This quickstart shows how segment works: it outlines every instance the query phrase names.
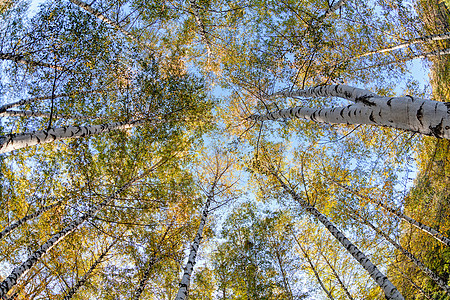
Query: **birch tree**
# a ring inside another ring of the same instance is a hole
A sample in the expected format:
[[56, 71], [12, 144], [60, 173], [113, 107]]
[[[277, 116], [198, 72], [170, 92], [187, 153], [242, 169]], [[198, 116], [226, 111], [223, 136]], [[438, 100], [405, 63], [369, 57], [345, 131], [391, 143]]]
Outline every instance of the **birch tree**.
[[449, 105], [445, 103], [408, 96], [404, 97], [381, 97], [369, 91], [344, 85], [334, 85], [332, 86], [324, 86], [291, 92], [287, 91], [273, 94], [272, 96], [297, 97], [339, 97], [350, 101], [353, 103], [344, 107], [336, 107], [317, 109], [298, 106], [286, 109], [279, 110], [265, 115], [250, 115], [248, 119], [261, 122], [268, 120], [299, 118], [321, 123], [334, 124], [363, 124], [389, 127], [423, 134], [441, 138], [450, 139], [450, 122]]

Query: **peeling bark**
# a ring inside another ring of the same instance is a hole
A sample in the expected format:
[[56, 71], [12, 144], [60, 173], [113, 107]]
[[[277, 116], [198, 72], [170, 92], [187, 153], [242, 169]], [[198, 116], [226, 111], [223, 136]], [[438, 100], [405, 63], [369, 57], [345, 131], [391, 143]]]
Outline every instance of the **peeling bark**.
[[56, 128], [28, 133], [18, 134], [11, 134], [0, 137], [0, 153], [4, 153], [23, 148], [40, 144], [71, 138], [76, 138], [99, 134], [105, 132], [122, 129], [128, 129], [143, 123], [147, 120], [144, 119], [128, 122], [116, 122], [99, 125], [83, 126], [71, 126]]
[[289, 97], [340, 97], [355, 102], [345, 107], [326, 108], [322, 109], [308, 108], [298, 106], [287, 109], [283, 109], [264, 115], [259, 115], [255, 114], [248, 117], [248, 119], [262, 122], [267, 120], [288, 119], [296, 118], [305, 119], [320, 123], [335, 124], [363, 124], [390, 127], [406, 131], [410, 131], [440, 138], [450, 139], [450, 103], [439, 102], [435, 101], [417, 98], [411, 96], [401, 97], [381, 97], [368, 91], [343, 85], [333, 85], [329, 86], [324, 86], [291, 92], [282, 92], [274, 94]]
[[272, 170], [272, 175], [276, 178], [286, 192], [290, 194], [294, 200], [295, 200], [310, 213], [320, 221], [328, 230], [344, 247], [362, 266], [382, 289], [387, 299], [398, 299], [404, 300], [404, 299], [397, 289], [384, 274], [380, 272], [376, 266], [354, 245], [350, 242], [340, 230], [315, 208], [309, 204], [284, 183], [284, 181]]
[[7, 235], [12, 231], [27, 221], [39, 216], [40, 215], [45, 212], [61, 204], [62, 203], [60, 200], [59, 202], [43, 207], [39, 209], [35, 212], [24, 217], [20, 219], [8, 226], [0, 232], [0, 239], [1, 239]]

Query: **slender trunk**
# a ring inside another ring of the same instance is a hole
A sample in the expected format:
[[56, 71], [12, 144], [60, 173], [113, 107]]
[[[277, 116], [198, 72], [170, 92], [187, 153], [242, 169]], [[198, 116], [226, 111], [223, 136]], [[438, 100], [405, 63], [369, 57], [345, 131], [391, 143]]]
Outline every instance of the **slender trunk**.
[[330, 291], [326, 288], [319, 275], [317, 271], [314, 266], [314, 265], [305, 249], [303, 248], [301, 244], [298, 240], [294, 233], [292, 233], [295, 240], [296, 240], [297, 244], [301, 250], [301, 251], [306, 259], [316, 278], [324, 292], [326, 293], [329, 299], [334, 300], [334, 299]]
[[168, 233], [170, 229], [173, 226], [174, 222], [174, 218], [171, 223], [168, 226], [160, 240], [156, 250], [151, 251], [153, 252], [151, 258], [147, 261], [146, 268], [137, 288], [134, 293], [133, 299], [135, 300], [139, 300], [151, 275], [151, 271], [154, 265], [162, 259], [161, 253], [160, 253], [158, 258], [157, 259], [158, 252], [160, 252], [159, 247], [163, 242], [167, 236]]
[[372, 198], [367, 196], [364, 196], [341, 184], [332, 179], [331, 179], [335, 184], [362, 199], [367, 200], [381, 207], [388, 212], [396, 216], [402, 220], [407, 222], [426, 233], [434, 237], [435, 239], [448, 246], [450, 246], [450, 239], [446, 237], [441, 233], [434, 229], [415, 220], [404, 214], [400, 211], [392, 208], [388, 206], [381, 201]]
[[329, 231], [344, 247], [361, 265], [369, 274], [381, 288], [384, 292], [387, 299], [404, 299], [397, 289], [384, 274], [380, 272], [376, 266], [354, 245], [347, 239], [343, 233], [322, 214], [315, 208], [309, 204], [284, 183], [284, 182], [274, 171], [272, 174], [280, 183], [285, 191], [289, 193], [292, 197], [295, 200], [320, 221]]
[[331, 97], [335, 96], [347, 99], [356, 102], [345, 107], [319, 109], [302, 107], [294, 107], [287, 109], [283, 109], [264, 115], [252, 115], [248, 117], [250, 120], [261, 121], [291, 118], [301, 118], [321, 123], [334, 124], [365, 124], [397, 128], [403, 130], [415, 132], [440, 138], [450, 139], [450, 103], [439, 102], [417, 98], [411, 96], [401, 97], [381, 97], [371, 92], [342, 85], [332, 85], [295, 91], [291, 93], [287, 92], [277, 93], [273, 95], [281, 95], [291, 97]]
[[54, 118], [75, 119], [87, 119], [91, 120], [94, 119], [98, 119], [97, 117], [85, 116], [75, 116], [59, 115], [47, 113], [31, 111], [27, 110], [22, 110], [16, 111], [18, 110], [10, 111], [12, 110], [8, 110], [0, 113], [0, 117], [36, 117], [49, 118], [50, 116], [51, 115], [53, 119]]
[[366, 218], [362, 216], [352, 209], [353, 214], [360, 218], [361, 221], [368, 226], [378, 234], [382, 236], [389, 242], [405, 256], [411, 261], [434, 281], [439, 287], [445, 291], [450, 294], [450, 288], [442, 278], [441, 278], [435, 273], [427, 267], [418, 259], [415, 256], [405, 249], [391, 238], [383, 231], [376, 227]]
[[211, 48], [210, 43], [207, 37], [207, 33], [204, 24], [201, 19], [200, 16], [199, 12], [199, 8], [195, 0], [190, 0], [190, 5], [197, 24], [200, 30], [200, 33], [202, 37], [202, 39], [207, 49], [207, 53], [208, 59], [210, 58], [211, 54]]
[[99, 134], [105, 132], [122, 129], [128, 129], [145, 122], [145, 119], [128, 122], [116, 122], [99, 125], [81, 126], [71, 126], [56, 128], [28, 133], [16, 134], [11, 134], [4, 136], [0, 136], [0, 153], [4, 153], [23, 148], [40, 144], [71, 138], [76, 138]]
[[52, 95], [37, 97], [26, 99], [22, 99], [22, 100], [6, 104], [0, 106], [0, 113], [6, 112], [8, 109], [22, 105], [28, 104], [39, 101], [43, 100], [60, 98], [61, 97], [67, 97], [79, 95], [89, 94], [94, 93], [105, 92], [114, 91], [118, 89], [111, 89], [107, 90], [101, 89], [95, 89], [97, 90], [83, 91], [77, 91], [70, 93], [65, 93], [54, 95]]
[[72, 299], [73, 295], [78, 291], [78, 289], [84, 285], [93, 272], [97, 267], [102, 262], [104, 258], [108, 253], [109, 251], [114, 245], [118, 240], [117, 238], [116, 240], [111, 243], [101, 254], [94, 262], [89, 269], [76, 283], [67, 293], [64, 297], [63, 300], [68, 300]]
[[214, 191], [216, 182], [214, 183], [207, 198], [205, 206], [202, 212], [201, 218], [197, 233], [191, 246], [189, 258], [184, 269], [184, 273], [180, 283], [180, 286], [177, 294], [174, 300], [182, 300], [186, 299], [189, 291], [190, 281], [194, 266], [196, 262], [195, 260], [197, 255], [198, 250], [202, 237], [203, 229], [206, 223], [209, 211], [209, 207], [214, 197]]
[[426, 292], [419, 286], [407, 275], [403, 272], [402, 271], [397, 265], [396, 268], [397, 266], [396, 270], [408, 281], [418, 290], [422, 293], [425, 297], [426, 298], [430, 300], [433, 300], [433, 297]]
[[283, 280], [283, 284], [287, 293], [289, 297], [289, 299], [293, 299], [292, 292], [290, 288], [289, 284], [285, 271], [283, 267], [282, 260], [278, 249], [276, 246], [272, 246], [276, 248], [275, 251], [274, 249], [276, 255], [277, 261], [279, 265]]
[[0, 239], [1, 239], [7, 235], [12, 231], [27, 221], [36, 217], [37, 217], [43, 213], [61, 204], [61, 201], [58, 202], [44, 207], [43, 207], [39, 209], [35, 212], [20, 219], [8, 226], [0, 232]]
[[0, 299], [5, 296], [8, 292], [26, 272], [32, 268], [39, 260], [42, 256], [48, 252], [64, 238], [75, 230], [80, 225], [86, 221], [87, 219], [92, 217], [100, 210], [132, 184], [143, 176], [141, 176], [128, 182], [100, 203], [92, 206], [87, 212], [59, 232], [54, 235], [42, 245], [23, 263], [19, 266], [15, 268], [12, 272], [4, 281], [0, 283]]
[[336, 11], [341, 7], [343, 6], [346, 0], [338, 0], [335, 4], [327, 9], [327, 11], [317, 18], [320, 20], [320, 21], [326, 18], [330, 15]]
[[450, 32], [445, 33], [437, 34], [432, 35], [424, 36], [413, 39], [409, 41], [398, 44], [395, 46], [389, 47], [382, 49], [368, 52], [364, 54], [354, 57], [358, 58], [372, 55], [382, 53], [389, 52], [407, 47], [422, 42], [427, 42], [443, 40], [450, 39]]
[[45, 67], [54, 69], [62, 71], [63, 70], [67, 70], [66, 68], [51, 64], [43, 62], [38, 62], [31, 60], [27, 59], [24, 55], [8, 53], [0, 53], [0, 60], [8, 60], [23, 64], [28, 66], [35, 67]]
[[354, 299], [349, 292], [347, 288], [344, 284], [342, 280], [340, 278], [338, 274], [334, 268], [324, 254], [321, 252], [320, 254], [324, 259], [329, 268], [331, 269], [334, 276], [338, 281], [342, 289], [343, 289], [347, 296], [350, 300], [354, 300]]
[[82, 1], [78, 0], [68, 0], [71, 2], [76, 5], [85, 10], [99, 19], [103, 22], [109, 25], [142, 47], [146, 48], [151, 51], [155, 51], [148, 45], [144, 43], [143, 43], [137, 38], [129, 32], [123, 28], [120, 24], [110, 19], [104, 15], [99, 11], [95, 9], [88, 4]]

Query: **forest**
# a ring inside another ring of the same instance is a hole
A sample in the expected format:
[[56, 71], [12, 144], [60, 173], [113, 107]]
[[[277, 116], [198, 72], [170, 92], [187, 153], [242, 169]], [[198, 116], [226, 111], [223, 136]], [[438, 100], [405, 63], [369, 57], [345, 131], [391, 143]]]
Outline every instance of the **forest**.
[[0, 9], [0, 300], [25, 299], [125, 299], [198, 300], [217, 299], [250, 300], [377, 299], [450, 300], [450, 60], [450, 0], [144, 0], [2, 0]]

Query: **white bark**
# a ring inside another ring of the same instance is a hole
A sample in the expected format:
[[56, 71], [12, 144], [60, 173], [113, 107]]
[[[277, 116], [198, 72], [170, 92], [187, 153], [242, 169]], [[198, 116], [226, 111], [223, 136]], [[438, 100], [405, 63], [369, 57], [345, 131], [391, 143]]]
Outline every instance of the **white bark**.
[[273, 95], [282, 95], [288, 97], [341, 97], [352, 101], [356, 103], [344, 107], [328, 108], [320, 109], [300, 107], [295, 107], [287, 109], [283, 109], [264, 115], [250, 115], [249, 119], [257, 121], [261, 121], [292, 118], [301, 118], [321, 123], [334, 124], [364, 124], [390, 127], [403, 130], [415, 132], [440, 138], [450, 139], [450, 103], [439, 102], [417, 98], [411, 96], [401, 97], [381, 97], [369, 91], [350, 87], [343, 85], [332, 85], [295, 91], [291, 93], [287, 92], [277, 93]]
[[15, 268], [12, 272], [4, 281], [0, 283], [0, 298], [5, 297], [8, 292], [26, 272], [32, 268], [39, 260], [42, 256], [48, 252], [64, 238], [75, 230], [80, 225], [86, 221], [87, 219], [92, 217], [100, 210], [121, 193], [128, 188], [131, 184], [139, 179], [140, 177], [128, 182], [100, 203], [92, 205], [90, 209], [80, 217], [59, 232], [54, 235], [42, 245], [34, 253], [30, 255], [28, 259], [19, 266]]
[[71, 2], [76, 5], [85, 10], [99, 19], [103, 22], [109, 25], [139, 45], [151, 51], [154, 51], [150, 46], [144, 43], [143, 43], [137, 38], [129, 32], [123, 28], [120, 24], [110, 19], [104, 15], [96, 9], [95, 9], [88, 4], [82, 1], [78, 0], [68, 0]]
[[8, 110], [0, 113], [0, 117], [35, 117], [50, 118], [50, 114], [53, 118], [75, 119], [90, 119], [88, 120], [98, 119], [97, 117], [77, 116], [70, 116], [58, 114], [53, 114], [33, 111], [27, 110]]
[[211, 48], [210, 43], [207, 37], [207, 33], [204, 25], [200, 18], [199, 9], [198, 5], [197, 5], [195, 0], [190, 0], [190, 4], [197, 24], [199, 28], [202, 39], [205, 45], [206, 46], [208, 59], [210, 58], [211, 54]]
[[199, 246], [202, 239], [202, 235], [204, 227], [206, 223], [209, 211], [209, 207], [214, 197], [214, 191], [216, 182], [214, 183], [207, 198], [205, 206], [202, 212], [201, 218], [197, 233], [191, 246], [189, 257], [185, 267], [184, 272], [177, 295], [176, 294], [175, 300], [185, 300], [187, 297], [189, 291], [190, 281], [194, 266], [196, 262], [196, 258]]
[[442, 278], [441, 278], [434, 272], [427, 267], [418, 259], [411, 253], [405, 249], [391, 238], [382, 230], [376, 227], [364, 217], [354, 211], [354, 214], [360, 218], [363, 222], [380, 235], [382, 236], [396, 248], [405, 256], [411, 261], [436, 283], [439, 287], [445, 291], [450, 294], [450, 288]]
[[105, 91], [105, 92], [115, 90], [110, 90], [96, 89], [98, 90], [84, 91], [78, 91], [70, 93], [66, 93], [54, 95], [43, 96], [39, 97], [35, 97], [27, 99], [22, 99], [22, 100], [6, 104], [0, 106], [0, 113], [5, 113], [8, 109], [22, 105], [28, 104], [39, 101], [43, 100], [54, 99], [62, 97], [66, 97], [78, 95], [88, 94], [97, 92], [101, 92]]
[[344, 5], [344, 4], [346, 0], [338, 0], [336, 3], [327, 9], [327, 11], [320, 16], [318, 17], [320, 18], [317, 19], [322, 20], [326, 18], [331, 14], [337, 10]]
[[406, 215], [400, 211], [392, 208], [383, 203], [382, 201], [374, 199], [370, 197], [364, 196], [341, 184], [333, 180], [332, 180], [335, 184], [343, 188], [362, 199], [368, 200], [373, 203], [381, 207], [388, 212], [396, 216], [402, 220], [407, 222], [426, 233], [434, 237], [435, 239], [448, 246], [450, 246], [450, 239], [445, 236], [441, 233], [434, 229]]
[[446, 33], [424, 36], [413, 39], [409, 41], [398, 44], [395, 46], [389, 47], [382, 49], [368, 52], [364, 54], [354, 57], [357, 58], [363, 57], [375, 54], [384, 53], [393, 51], [407, 47], [421, 42], [427, 42], [443, 40], [450, 39], [450, 32], [446, 32]]
[[322, 223], [328, 230], [344, 247], [362, 266], [382, 289], [387, 299], [399, 299], [404, 300], [403, 296], [399, 292], [396, 288], [383, 273], [381, 273], [375, 265], [354, 245], [349, 241], [341, 231], [322, 214], [315, 208], [309, 204], [284, 183], [284, 182], [274, 171], [272, 174], [280, 183], [285, 191], [289, 193], [292, 197], [295, 200]]
[[55, 65], [49, 64], [50, 63], [31, 61], [33, 60], [26, 59], [24, 55], [7, 53], [0, 53], [0, 60], [8, 60], [23, 64], [29, 66], [33, 67], [37, 67], [37, 66], [50, 68], [62, 71], [63, 70], [67, 70], [66, 68]]
[[71, 138], [76, 138], [88, 136], [121, 129], [129, 129], [146, 121], [144, 119], [128, 122], [116, 122], [99, 125], [81, 126], [71, 126], [56, 128], [28, 133], [18, 134], [11, 134], [0, 137], [0, 153], [4, 153], [23, 148], [35, 145]]
[[58, 202], [44, 207], [43, 207], [39, 209], [35, 212], [24, 217], [20, 219], [3, 229], [0, 233], [0, 239], [1, 239], [7, 235], [12, 231], [27, 221], [34, 218], [51, 209], [61, 204], [61, 201]]

